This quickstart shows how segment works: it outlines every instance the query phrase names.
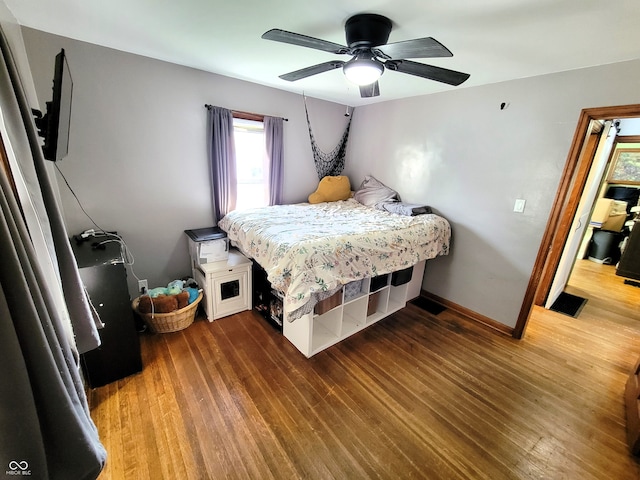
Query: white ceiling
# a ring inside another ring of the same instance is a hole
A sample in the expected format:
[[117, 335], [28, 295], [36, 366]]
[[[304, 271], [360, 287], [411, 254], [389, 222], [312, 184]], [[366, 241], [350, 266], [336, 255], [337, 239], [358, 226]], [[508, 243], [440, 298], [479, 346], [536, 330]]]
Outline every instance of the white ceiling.
[[[369, 0], [270, 0], [41, 0], [3, 0], [21, 25], [88, 42], [298, 93], [353, 106], [462, 88], [640, 58], [640, 0]], [[381, 96], [362, 100], [357, 87], [348, 83], [339, 69], [294, 82], [282, 81], [277, 75], [334, 59], [346, 60], [350, 57], [260, 39], [263, 33], [273, 27], [344, 44], [344, 22], [355, 13], [376, 13], [389, 17], [394, 22], [389, 42], [432, 36], [454, 52], [453, 58], [415, 59], [420, 62], [469, 73], [471, 79], [456, 87], [388, 70], [380, 80]]]

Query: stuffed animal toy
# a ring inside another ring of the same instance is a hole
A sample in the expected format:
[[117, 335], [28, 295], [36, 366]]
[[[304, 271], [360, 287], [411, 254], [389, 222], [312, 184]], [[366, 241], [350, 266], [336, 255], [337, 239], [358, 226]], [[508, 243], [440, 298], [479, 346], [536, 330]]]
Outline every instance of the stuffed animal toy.
[[198, 288], [197, 282], [191, 277], [185, 277], [182, 279], [183, 283], [183, 288], [185, 289], [189, 287], [192, 288]]
[[139, 313], [169, 313], [175, 311], [178, 307], [177, 295], [160, 295], [152, 299], [149, 295], [144, 295], [139, 298], [138, 309]]
[[152, 289], [148, 291], [148, 295], [152, 298], [156, 298], [160, 295], [175, 295], [183, 291], [183, 286], [184, 282], [181, 280], [174, 280], [167, 285], [167, 287], [157, 287]]
[[167, 295], [167, 288], [165, 287], [157, 287], [152, 289], [151, 289], [146, 293], [152, 298], [156, 298], [161, 295]]
[[173, 295], [176, 297], [177, 303], [177, 309], [180, 309], [185, 307], [190, 303], [189, 301], [190, 297], [189, 292], [185, 291], [181, 291], [180, 293]]
[[170, 295], [174, 295], [179, 293], [182, 292], [183, 287], [182, 289], [183, 282], [180, 280], [177, 280], [170, 282], [167, 287], [167, 291], [166, 293]]
[[188, 299], [189, 304], [193, 303], [198, 297], [200, 292], [197, 288], [189, 287], [185, 287], [184, 291], [189, 293], [189, 301]]
[[183, 289], [184, 280], [175, 280], [169, 283], [167, 287], [157, 287], [149, 290], [148, 294], [140, 297], [138, 305], [138, 309], [140, 313], [168, 313], [185, 307], [197, 299], [199, 293], [199, 289], [188, 287]]

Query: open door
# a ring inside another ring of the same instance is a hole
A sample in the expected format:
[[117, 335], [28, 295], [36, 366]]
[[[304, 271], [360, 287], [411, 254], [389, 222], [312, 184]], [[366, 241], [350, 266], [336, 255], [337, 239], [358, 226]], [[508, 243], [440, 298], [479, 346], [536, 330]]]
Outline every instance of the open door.
[[587, 132], [592, 131], [592, 122], [610, 119], [640, 119], [640, 104], [585, 108], [580, 113], [574, 135], [545, 230], [539, 248], [515, 327], [512, 333], [513, 338], [520, 339], [524, 337], [528, 321], [534, 306], [543, 306], [549, 294], [551, 285], [556, 274], [560, 259], [569, 234], [592, 162], [592, 157], [583, 154], [584, 146], [588, 139]]
[[[561, 256], [560, 261], [545, 304], [545, 308], [549, 308], [563, 291], [567, 283], [590, 218], [606, 169], [607, 164], [617, 133], [616, 128], [611, 120], [607, 120], [602, 129], [598, 142], [585, 142], [581, 155], [593, 155], [593, 161], [566, 243]], [[586, 137], [591, 137], [595, 123], [591, 121]], [[592, 146], [595, 145], [595, 153]]]

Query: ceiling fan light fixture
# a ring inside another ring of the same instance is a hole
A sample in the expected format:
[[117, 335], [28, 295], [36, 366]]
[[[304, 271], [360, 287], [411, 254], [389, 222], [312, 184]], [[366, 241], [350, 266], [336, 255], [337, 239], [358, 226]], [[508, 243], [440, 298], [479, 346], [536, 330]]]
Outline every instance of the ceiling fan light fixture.
[[458, 86], [469, 78], [469, 74], [409, 60], [415, 58], [451, 57], [453, 53], [433, 37], [417, 38], [390, 43], [388, 41], [393, 24], [388, 18], [375, 14], [363, 13], [354, 15], [347, 20], [344, 27], [347, 46], [297, 33], [279, 29], [270, 29], [262, 35], [263, 39], [314, 49], [337, 55], [348, 55], [352, 58], [346, 62], [333, 60], [293, 71], [279, 76], [283, 80], [292, 82], [343, 67], [344, 74], [350, 82], [358, 85], [361, 99], [380, 96], [378, 79], [388, 69], [401, 74], [406, 74], [454, 86]]
[[384, 71], [384, 67], [382, 63], [375, 59], [370, 57], [356, 57], [344, 64], [343, 71], [348, 80], [360, 86], [370, 85], [378, 80]]

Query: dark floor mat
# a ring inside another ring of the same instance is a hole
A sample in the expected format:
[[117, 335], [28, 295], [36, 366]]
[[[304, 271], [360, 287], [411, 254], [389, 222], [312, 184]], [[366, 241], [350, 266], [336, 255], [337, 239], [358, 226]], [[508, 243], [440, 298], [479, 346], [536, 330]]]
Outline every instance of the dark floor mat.
[[551, 304], [550, 310], [576, 318], [586, 303], [587, 299], [564, 292], [563, 291], [552, 305]]
[[423, 297], [419, 297], [409, 302], [420, 308], [434, 315], [437, 315], [446, 309], [446, 308], [439, 304], [433, 301]]

